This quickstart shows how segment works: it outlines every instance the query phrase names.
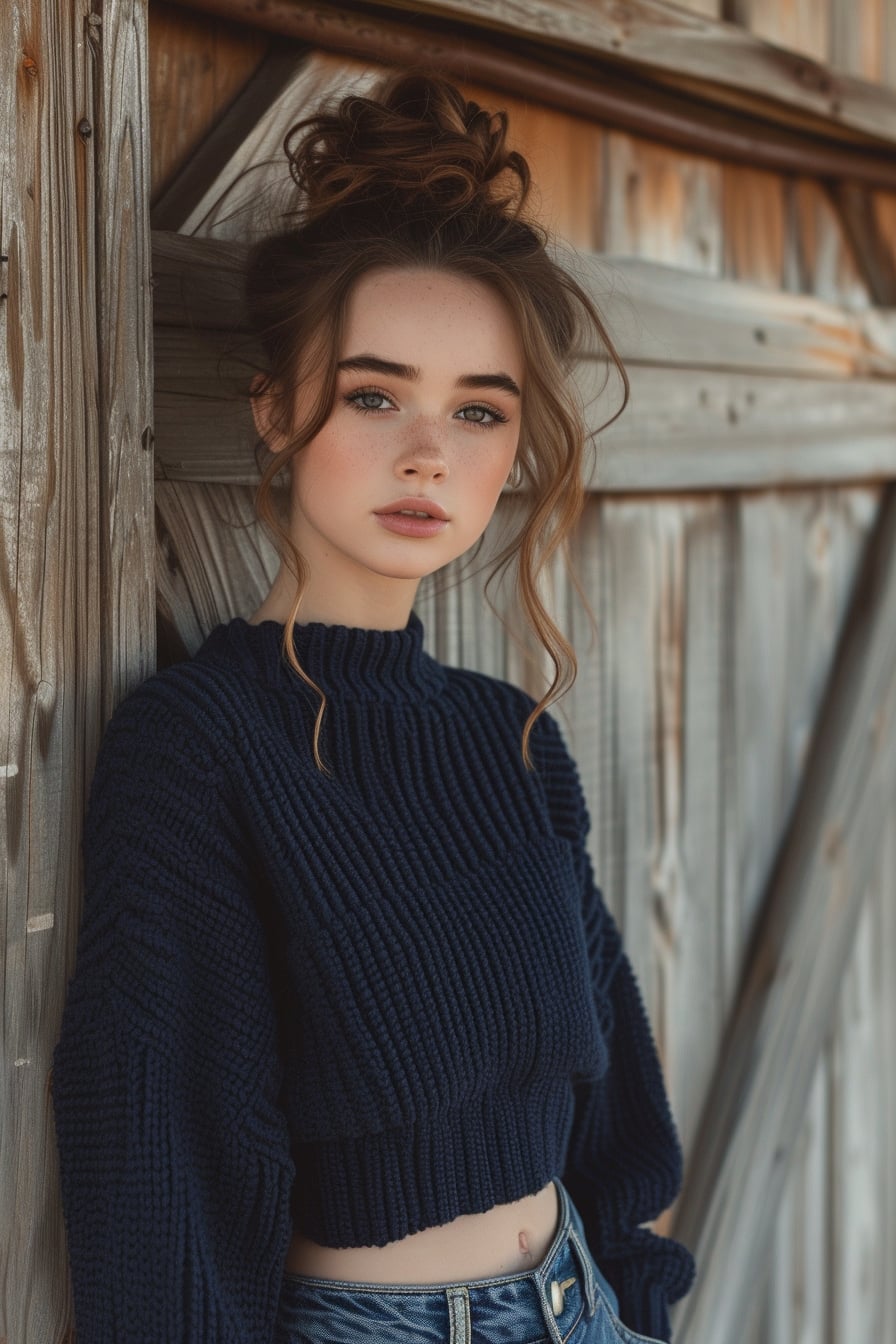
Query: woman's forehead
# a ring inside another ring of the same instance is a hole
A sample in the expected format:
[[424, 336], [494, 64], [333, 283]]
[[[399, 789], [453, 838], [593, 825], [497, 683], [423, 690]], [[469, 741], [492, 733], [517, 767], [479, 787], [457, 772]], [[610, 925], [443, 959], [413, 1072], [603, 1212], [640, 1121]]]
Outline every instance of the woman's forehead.
[[[407, 269], [382, 269], [362, 275], [349, 297], [340, 360], [372, 355], [419, 370], [421, 374], [462, 365], [466, 374], [509, 365], [511, 377], [522, 377], [523, 359], [515, 318], [507, 302], [489, 285], [476, 279], [439, 270]], [[484, 370], [475, 367], [485, 361]]]

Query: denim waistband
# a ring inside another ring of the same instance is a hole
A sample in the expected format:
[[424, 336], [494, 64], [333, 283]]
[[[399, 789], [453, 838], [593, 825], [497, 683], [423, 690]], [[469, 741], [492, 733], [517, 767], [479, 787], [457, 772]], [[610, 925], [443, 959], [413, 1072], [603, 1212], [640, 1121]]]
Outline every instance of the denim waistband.
[[554, 1178], [559, 1204], [558, 1222], [551, 1244], [537, 1268], [512, 1274], [423, 1284], [379, 1283], [326, 1279], [285, 1271], [278, 1323], [277, 1344], [290, 1344], [297, 1339], [312, 1344], [410, 1343], [417, 1344], [469, 1344], [475, 1327], [477, 1337], [504, 1344], [545, 1335], [556, 1344], [564, 1344], [583, 1315], [593, 1317], [602, 1291], [617, 1305], [613, 1290], [597, 1269], [586, 1243], [581, 1217], [561, 1180]]

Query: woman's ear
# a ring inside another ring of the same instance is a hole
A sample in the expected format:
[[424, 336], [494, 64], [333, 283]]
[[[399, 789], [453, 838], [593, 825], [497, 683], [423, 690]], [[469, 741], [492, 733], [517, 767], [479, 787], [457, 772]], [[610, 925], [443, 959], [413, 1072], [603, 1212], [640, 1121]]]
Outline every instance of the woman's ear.
[[273, 427], [274, 392], [272, 383], [261, 374], [257, 374], [251, 379], [249, 391], [251, 408], [257, 433], [265, 442], [270, 452], [277, 453], [284, 445], [283, 435]]

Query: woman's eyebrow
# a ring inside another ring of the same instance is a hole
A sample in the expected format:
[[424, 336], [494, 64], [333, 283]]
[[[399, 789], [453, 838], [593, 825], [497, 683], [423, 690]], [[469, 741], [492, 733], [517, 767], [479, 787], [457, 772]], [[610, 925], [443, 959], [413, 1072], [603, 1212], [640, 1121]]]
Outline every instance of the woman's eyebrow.
[[456, 381], [458, 386], [470, 388], [499, 388], [517, 397], [521, 395], [520, 390], [516, 382], [506, 373], [499, 372], [492, 374], [478, 374], [464, 375]]
[[[421, 370], [413, 366], [389, 361], [373, 355], [363, 354], [339, 361], [336, 369], [340, 371], [372, 372], [395, 377], [409, 381], [419, 380]], [[521, 394], [518, 385], [508, 374], [501, 372], [463, 375], [457, 381], [457, 386], [468, 388], [499, 388], [519, 398]]]

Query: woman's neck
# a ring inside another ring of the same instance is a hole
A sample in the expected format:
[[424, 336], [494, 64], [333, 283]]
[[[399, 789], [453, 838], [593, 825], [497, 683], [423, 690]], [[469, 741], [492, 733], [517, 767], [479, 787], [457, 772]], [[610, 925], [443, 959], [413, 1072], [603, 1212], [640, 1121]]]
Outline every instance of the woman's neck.
[[[292, 623], [305, 624], [316, 623], [381, 630], [402, 630], [406, 628], [420, 580], [391, 580], [391, 591], [381, 593], [344, 588], [337, 592], [330, 592], [325, 585], [309, 583]], [[295, 583], [289, 590], [277, 580], [258, 609], [246, 620], [256, 626], [267, 619], [284, 625], [288, 623], [295, 596]]]

